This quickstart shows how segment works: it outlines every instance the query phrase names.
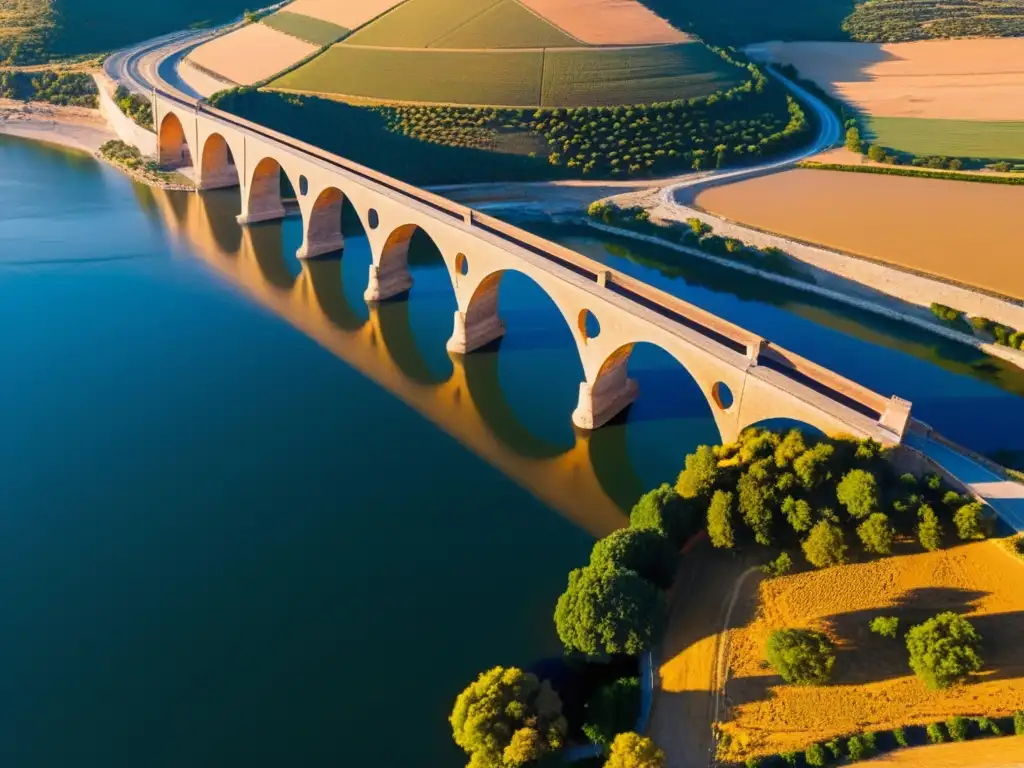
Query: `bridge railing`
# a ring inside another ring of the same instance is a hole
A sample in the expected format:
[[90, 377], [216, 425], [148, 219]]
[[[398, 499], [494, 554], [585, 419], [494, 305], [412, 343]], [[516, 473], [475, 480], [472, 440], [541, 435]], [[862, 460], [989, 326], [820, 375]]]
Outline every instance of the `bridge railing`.
[[204, 102], [155, 89], [155, 95], [306, 154], [465, 223], [482, 229], [559, 265], [694, 331], [732, 351], [744, 354], [755, 364], [771, 369], [863, 415], [876, 419], [885, 413], [890, 399], [762, 338], [709, 312], [576, 252], [497, 219], [302, 141], [210, 106]]

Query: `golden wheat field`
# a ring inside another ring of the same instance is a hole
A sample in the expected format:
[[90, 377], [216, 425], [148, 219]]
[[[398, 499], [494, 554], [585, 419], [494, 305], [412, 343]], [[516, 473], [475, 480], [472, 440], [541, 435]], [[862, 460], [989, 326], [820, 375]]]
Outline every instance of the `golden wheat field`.
[[1021, 267], [1018, 221], [1024, 208], [1024, 186], [1016, 186], [804, 169], [796, 169], [706, 189], [696, 194], [695, 201], [701, 208], [729, 219], [781, 235], [826, 246], [1018, 298], [1024, 298], [1024, 271]]
[[1024, 764], [1024, 737], [1010, 737], [967, 742], [951, 743], [902, 750], [868, 761], [855, 763], [852, 768], [917, 768], [925, 765], [929, 768], [1021, 768]]
[[775, 61], [794, 65], [801, 74], [868, 115], [879, 117], [937, 118], [983, 121], [1024, 121], [1024, 38], [1000, 38], [923, 41], [891, 44], [799, 42], [765, 44], [755, 47]]
[[[847, 733], [932, 722], [954, 715], [1005, 716], [1020, 708], [1024, 697], [1024, 589], [1024, 564], [1005, 552], [996, 540], [969, 544], [932, 553], [904, 554], [869, 562], [791, 575], [760, 583], [753, 619], [729, 635], [730, 679], [725, 690], [729, 713], [722, 728], [730, 737], [721, 749], [724, 758], [740, 758], [797, 749]], [[951, 610], [968, 616], [983, 637], [985, 669], [973, 682], [944, 691], [931, 691], [910, 672], [903, 640], [883, 638], [869, 632], [868, 622], [879, 614], [901, 618], [901, 632], [940, 612]], [[763, 665], [765, 643], [772, 631], [785, 627], [810, 628], [826, 632], [837, 645], [838, 657], [832, 682], [824, 686], [788, 686]]]
[[291, 12], [330, 22], [349, 30], [354, 30], [399, 4], [403, 0], [358, 0], [358, 2], [339, 2], [339, 0], [295, 0], [285, 8]]
[[199, 66], [241, 85], [249, 85], [268, 78], [317, 52], [318, 47], [263, 24], [251, 24], [201, 45], [188, 55], [188, 60]]
[[681, 32], [636, 0], [520, 0], [532, 11], [574, 37], [590, 45], [635, 45], [684, 42], [693, 38]]

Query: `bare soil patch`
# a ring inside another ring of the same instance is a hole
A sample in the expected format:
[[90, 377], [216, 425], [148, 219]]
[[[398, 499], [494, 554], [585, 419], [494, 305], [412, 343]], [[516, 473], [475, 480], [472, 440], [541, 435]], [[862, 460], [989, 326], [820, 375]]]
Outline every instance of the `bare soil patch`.
[[665, 20], [635, 0], [520, 0], [523, 4], [539, 15], [577, 39], [591, 45], [636, 45], [686, 42], [692, 38], [674, 27]]
[[[1003, 552], [998, 541], [974, 543], [933, 553], [909, 554], [761, 582], [755, 619], [731, 635], [729, 662], [732, 676], [726, 690], [731, 716], [722, 728], [732, 739], [721, 751], [728, 758], [782, 752], [848, 733], [936, 721], [953, 715], [1000, 716], [1011, 714], [1024, 700], [1024, 651], [1018, 641], [1024, 634], [1024, 566]], [[945, 691], [931, 691], [910, 672], [904, 641], [882, 638], [869, 632], [868, 622], [877, 615], [899, 616], [902, 634], [912, 625], [947, 609], [967, 615], [984, 638], [985, 669], [976, 681]], [[771, 631], [785, 627], [811, 628], [828, 633], [840, 649], [834, 679], [828, 686], [806, 687], [786, 685], [769, 669], [762, 668], [764, 648]]]
[[922, 765], [931, 768], [1019, 768], [1024, 765], [1024, 737], [1009, 737], [967, 742], [952, 743], [897, 751], [883, 757], [854, 764], [853, 768], [917, 768]]
[[186, 57], [199, 66], [238, 84], [249, 85], [268, 78], [310, 56], [320, 49], [316, 46], [262, 24], [250, 24], [199, 46]]
[[786, 43], [774, 42], [756, 46], [756, 50], [775, 61], [794, 65], [804, 77], [812, 79], [825, 89], [872, 116], [956, 119], [983, 121], [1024, 121], [1024, 38], [999, 38], [926, 41], [893, 44], [797, 42]]
[[295, 0], [285, 8], [290, 12], [327, 21], [353, 31], [399, 4], [403, 0], [359, 0], [355, 2], [348, 0]]
[[956, 181], [798, 169], [704, 189], [697, 194], [694, 203], [707, 211], [762, 230], [900, 266], [1013, 297], [1024, 298], [1024, 272], [1019, 261], [1019, 218], [1024, 206], [1024, 187], [992, 184], [967, 184]]

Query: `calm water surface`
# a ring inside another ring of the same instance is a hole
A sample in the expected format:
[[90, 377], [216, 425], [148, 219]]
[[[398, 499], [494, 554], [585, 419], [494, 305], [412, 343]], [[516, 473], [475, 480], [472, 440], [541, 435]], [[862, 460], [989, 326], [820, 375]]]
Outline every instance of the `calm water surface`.
[[[0, 715], [0, 758], [16, 766], [330, 766], [368, 760], [379, 766], [461, 766], [445, 720], [454, 696], [478, 671], [497, 663], [525, 665], [558, 652], [550, 614], [568, 570], [585, 559], [593, 537], [611, 530], [642, 490], [672, 477], [693, 445], [717, 438], [707, 404], [686, 373], [658, 349], [638, 348], [629, 366], [643, 393], [626, 419], [586, 437], [569, 424], [582, 372], [559, 311], [525, 278], [506, 277], [499, 304], [510, 331], [497, 350], [453, 360], [444, 350], [456, 304], [439, 256], [426, 238], [413, 244], [410, 300], [369, 308], [361, 298], [371, 256], [357, 227], [347, 229], [345, 258], [300, 264], [293, 256], [302, 236], [297, 218], [243, 230], [232, 220], [239, 207], [236, 190], [200, 196], [148, 191], [85, 158], [0, 138], [0, 468], [0, 603], [6, 631], [0, 633], [0, 677], [7, 692]], [[595, 238], [585, 230], [541, 228], [546, 234], [623, 268], [881, 390], [912, 398], [917, 415], [976, 448], [1024, 447], [1024, 375], [960, 347], [700, 265], [667, 263], [664, 251]]]

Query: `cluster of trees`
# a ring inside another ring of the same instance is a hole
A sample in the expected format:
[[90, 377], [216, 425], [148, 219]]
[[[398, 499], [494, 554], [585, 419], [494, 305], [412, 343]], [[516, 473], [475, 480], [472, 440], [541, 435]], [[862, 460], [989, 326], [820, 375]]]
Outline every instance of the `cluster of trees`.
[[712, 226], [695, 218], [688, 219], [683, 223], [668, 221], [654, 222], [647, 211], [641, 207], [622, 208], [610, 202], [596, 201], [588, 207], [588, 216], [608, 225], [626, 228], [682, 245], [698, 249], [712, 255], [737, 262], [758, 269], [801, 280], [813, 280], [808, 274], [799, 268], [796, 261], [783, 250], [775, 247], [757, 248], [735, 238], [715, 235]]
[[857, 4], [853, 12], [843, 23], [842, 28], [855, 40], [866, 42], [895, 42], [954, 37], [991, 37], [1024, 35], [1024, 2], [1020, 0], [964, 0], [952, 4], [936, 0], [874, 0], [874, 2]]
[[741, 85], [708, 96], [649, 105], [565, 108], [529, 110], [482, 107], [374, 107], [390, 131], [431, 143], [461, 147], [494, 150], [504, 143], [500, 137], [510, 134], [527, 135], [533, 139], [521, 144], [534, 153], [544, 152], [550, 164], [572, 170], [572, 175], [639, 176], [689, 169], [717, 168], [729, 164], [740, 164], [788, 150], [804, 141], [811, 126], [802, 108], [780, 84], [769, 80], [755, 64], [735, 60], [729, 52], [718, 50], [724, 59], [749, 71], [751, 77]]
[[122, 112], [140, 126], [150, 130], [154, 127], [153, 123], [152, 106], [149, 100], [128, 90], [124, 85], [119, 85], [115, 91], [114, 100]]
[[990, 523], [983, 506], [947, 486], [938, 474], [919, 477], [909, 473], [898, 475], [889, 461], [889, 451], [873, 441], [848, 438], [821, 438], [811, 441], [795, 428], [784, 435], [767, 430], [749, 429], [736, 442], [719, 446], [701, 446], [689, 456], [675, 487], [681, 496], [706, 510], [708, 535], [714, 546], [727, 549], [750, 544], [787, 549], [798, 545], [811, 566], [823, 568], [848, 562], [851, 543], [856, 540], [866, 555], [890, 555], [897, 535], [915, 535], [925, 550], [940, 549], [947, 540], [950, 527], [962, 541], [986, 537]]
[[968, 319], [963, 311], [952, 308], [934, 301], [930, 306], [931, 312], [942, 321], [955, 325], [963, 325], [966, 329], [966, 323], [969, 322], [970, 326], [978, 332], [990, 335], [997, 344], [1015, 349], [1024, 350], [1024, 332], [996, 322], [981, 316], [975, 316]]
[[7, 70], [0, 73], [0, 98], [45, 102], [57, 105], [96, 108], [98, 103], [98, 90], [91, 76], [83, 72], [48, 71], [34, 73], [30, 73]]

